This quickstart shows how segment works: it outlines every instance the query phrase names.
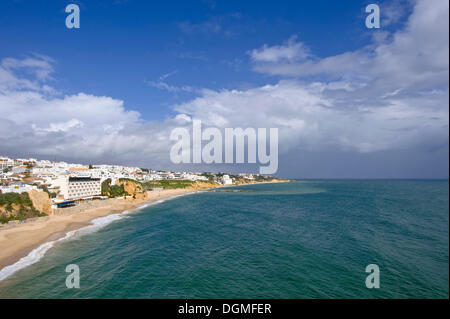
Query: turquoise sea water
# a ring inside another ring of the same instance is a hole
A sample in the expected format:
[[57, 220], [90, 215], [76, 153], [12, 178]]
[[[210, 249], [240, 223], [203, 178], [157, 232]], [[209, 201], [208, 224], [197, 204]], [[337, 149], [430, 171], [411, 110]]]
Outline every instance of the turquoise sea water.
[[[40, 261], [19, 271], [0, 282], [0, 298], [449, 298], [449, 181], [364, 181], [324, 180], [278, 184], [250, 185], [233, 188], [247, 190], [243, 192], [207, 192], [184, 196], [148, 207], [119, 219], [96, 231], [54, 244]], [[368, 289], [365, 285], [365, 266], [376, 263], [380, 269], [380, 289]], [[65, 266], [76, 263], [80, 269], [80, 289], [67, 289]]]

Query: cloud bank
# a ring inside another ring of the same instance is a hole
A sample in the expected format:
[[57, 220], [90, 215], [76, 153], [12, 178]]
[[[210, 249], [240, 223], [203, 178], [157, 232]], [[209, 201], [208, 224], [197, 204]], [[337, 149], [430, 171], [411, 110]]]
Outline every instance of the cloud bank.
[[[23, 154], [45, 157], [57, 156], [69, 159], [99, 162], [116, 162], [157, 167], [169, 166], [170, 132], [174, 127], [189, 126], [192, 118], [200, 119], [206, 125], [221, 128], [230, 127], [279, 128], [279, 148], [281, 157], [296, 158], [307, 152], [342, 152], [357, 155], [381, 152], [411, 151], [421, 154], [439, 153], [448, 163], [448, 99], [449, 22], [447, 1], [417, 1], [413, 11], [403, 28], [393, 33], [374, 38], [373, 43], [361, 49], [327, 57], [318, 57], [295, 36], [275, 45], [263, 45], [248, 52], [253, 69], [265, 75], [282, 77], [277, 83], [245, 90], [200, 90], [197, 98], [172, 107], [177, 114], [163, 122], [145, 122], [139, 113], [126, 108], [123, 101], [104, 96], [96, 96], [83, 93], [63, 96], [50, 86], [55, 63], [51, 58], [37, 55], [23, 59], [5, 58], [0, 63], [0, 153]], [[170, 90], [175, 88], [163, 86], [163, 79], [150, 85]]]

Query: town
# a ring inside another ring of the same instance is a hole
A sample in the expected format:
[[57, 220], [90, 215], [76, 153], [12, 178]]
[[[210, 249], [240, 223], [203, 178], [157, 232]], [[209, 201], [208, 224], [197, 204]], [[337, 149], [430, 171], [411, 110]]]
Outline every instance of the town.
[[143, 168], [114, 165], [102, 165], [74, 164], [61, 161], [38, 160], [33, 158], [21, 159], [17, 158], [13, 159], [6, 156], [0, 156], [0, 195], [11, 193], [20, 194], [34, 192], [46, 192], [50, 200], [52, 209], [74, 206], [78, 203], [91, 200], [100, 200], [115, 197], [137, 196], [125, 191], [123, 185], [125, 181], [135, 182], [140, 185], [143, 191], [149, 191], [157, 189], [174, 188], [182, 188], [197, 183], [225, 185], [243, 184], [262, 181], [270, 181], [270, 177], [257, 174], [240, 174], [236, 175], [221, 173], [159, 171]]

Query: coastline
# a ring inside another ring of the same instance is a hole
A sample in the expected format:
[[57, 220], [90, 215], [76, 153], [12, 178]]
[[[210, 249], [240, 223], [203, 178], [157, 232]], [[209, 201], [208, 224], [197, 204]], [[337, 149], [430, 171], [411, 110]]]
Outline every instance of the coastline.
[[[95, 221], [110, 216], [123, 214], [132, 210], [136, 210], [144, 208], [161, 200], [168, 200], [183, 195], [204, 191], [208, 189], [258, 184], [287, 182], [280, 180], [281, 181], [261, 182], [233, 185], [219, 185], [212, 187], [210, 185], [198, 188], [192, 188], [172, 189], [153, 191], [147, 191], [148, 199], [143, 200], [109, 199], [103, 202], [98, 203], [92, 207], [77, 208], [73, 211], [68, 210], [61, 213], [40, 218], [11, 226], [13, 227], [0, 228], [0, 282], [17, 271], [30, 265], [38, 261], [53, 244], [69, 237], [84, 228], [91, 227], [95, 227]], [[32, 254], [40, 254], [40, 257], [33, 259]]]
[[[2, 272], [7, 268], [21, 262], [25, 262], [26, 257], [47, 243], [53, 244], [44, 250], [46, 251], [56, 242], [65, 238], [69, 233], [77, 231], [85, 227], [94, 226], [93, 222], [98, 219], [109, 216], [123, 213], [145, 207], [161, 200], [165, 200], [177, 197], [183, 195], [197, 192], [197, 190], [189, 189], [170, 189], [166, 190], [148, 192], [149, 196], [147, 200], [138, 200], [130, 201], [123, 199], [112, 199], [100, 206], [87, 209], [76, 213], [68, 214], [58, 214], [36, 219], [22, 224], [15, 225], [11, 227], [0, 229], [0, 281], [4, 279], [13, 273], [11, 272], [5, 276], [1, 276]], [[18, 266], [16, 271], [37, 261], [37, 260], [22, 267]]]

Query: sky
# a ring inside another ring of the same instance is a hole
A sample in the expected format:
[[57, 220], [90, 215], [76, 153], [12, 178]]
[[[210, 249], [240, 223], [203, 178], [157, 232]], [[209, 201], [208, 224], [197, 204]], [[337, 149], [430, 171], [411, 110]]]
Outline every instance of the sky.
[[[6, 0], [0, 2], [0, 155], [97, 164], [119, 164], [158, 169], [246, 172], [258, 172], [258, 164], [174, 164], [168, 155], [174, 142], [169, 139], [172, 129], [179, 127], [192, 128], [192, 119], [199, 119], [205, 127], [230, 128], [279, 128], [279, 155], [277, 176], [292, 178], [448, 178], [449, 162], [449, 7], [447, 0], [335, 1], [216, 1], [212, 0], [172, 1], [105, 0], [97, 1], [56, 1]], [[67, 29], [65, 7], [72, 2], [80, 7], [80, 29]], [[366, 6], [372, 3], [379, 5], [381, 21], [379, 29], [365, 27]]]

